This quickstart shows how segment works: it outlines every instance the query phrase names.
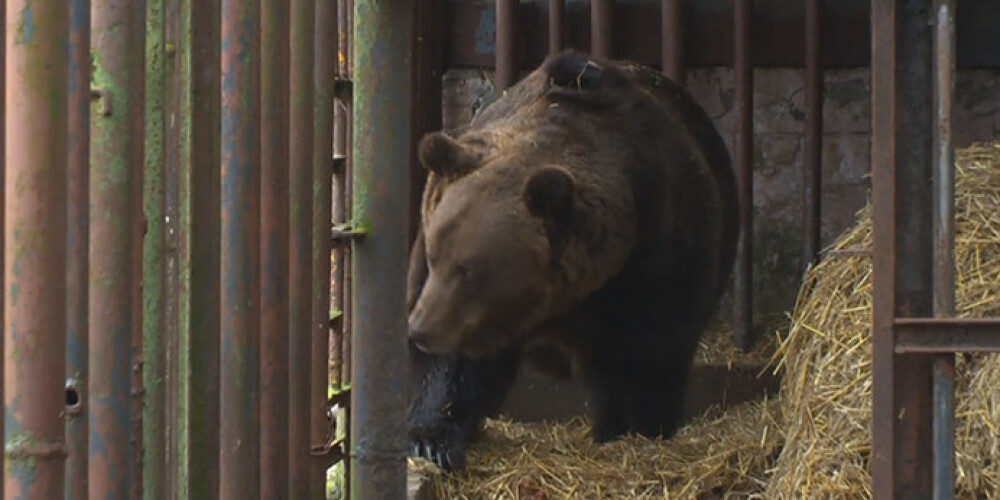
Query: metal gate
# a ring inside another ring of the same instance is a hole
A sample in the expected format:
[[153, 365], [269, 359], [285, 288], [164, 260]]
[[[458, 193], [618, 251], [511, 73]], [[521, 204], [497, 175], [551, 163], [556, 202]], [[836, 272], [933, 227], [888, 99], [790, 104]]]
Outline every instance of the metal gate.
[[954, 218], [954, 153], [952, 141], [952, 107], [955, 77], [955, 0], [889, 0], [872, 2], [873, 51], [872, 72], [872, 109], [873, 237], [874, 306], [873, 317], [874, 390], [871, 462], [874, 498], [954, 498], [954, 353], [1000, 351], [1000, 319], [955, 319]]
[[[347, 326], [352, 317], [349, 267], [353, 256], [365, 285], [356, 322], [389, 338], [399, 325], [376, 322], [402, 316], [402, 274], [382, 263], [405, 259], [406, 235], [392, 226], [407, 217], [405, 204], [387, 202], [385, 193], [406, 192], [408, 179], [394, 166], [408, 162], [407, 109], [387, 105], [377, 118], [398, 124], [396, 134], [361, 120], [382, 137], [400, 139], [397, 154], [367, 159], [384, 170], [361, 169], [352, 177], [349, 160], [351, 119], [351, 0], [148, 0], [11, 0], [3, 2], [3, 144], [4, 486], [0, 498], [325, 498], [327, 467], [346, 456], [345, 414], [350, 397]], [[378, 392], [404, 375], [385, 369], [403, 360], [359, 343], [358, 354], [388, 365], [361, 367], [356, 374], [381, 372]], [[343, 245], [364, 231], [333, 229], [330, 217], [377, 229], [351, 252]], [[384, 55], [403, 65], [412, 30], [406, 28]], [[335, 312], [331, 319], [331, 252], [335, 246]], [[409, 96], [407, 75], [398, 88], [380, 89]], [[379, 17], [408, 27], [412, 11], [399, 18]], [[369, 100], [378, 83], [367, 86], [356, 98]], [[354, 471], [365, 485], [366, 459]], [[361, 420], [369, 407], [358, 405]]]

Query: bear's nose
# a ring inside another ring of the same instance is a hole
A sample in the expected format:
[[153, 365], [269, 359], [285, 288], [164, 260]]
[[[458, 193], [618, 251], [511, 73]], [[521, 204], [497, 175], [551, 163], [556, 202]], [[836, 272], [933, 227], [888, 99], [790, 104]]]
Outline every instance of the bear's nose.
[[409, 331], [409, 339], [418, 349], [424, 352], [430, 352], [430, 348], [431, 336], [426, 331], [411, 329]]

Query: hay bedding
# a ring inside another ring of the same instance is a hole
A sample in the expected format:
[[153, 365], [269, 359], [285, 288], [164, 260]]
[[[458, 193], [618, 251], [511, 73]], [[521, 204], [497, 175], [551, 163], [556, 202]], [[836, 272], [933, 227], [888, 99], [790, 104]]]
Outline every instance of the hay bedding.
[[[650, 440], [634, 436], [600, 446], [590, 442], [587, 423], [581, 419], [551, 424], [517, 424], [502, 420], [488, 420], [484, 439], [470, 450], [468, 471], [446, 476], [425, 461], [413, 460], [410, 467], [432, 476], [435, 493], [442, 499], [517, 499], [526, 500], [631, 498], [635, 499], [814, 498], [868, 498], [870, 479], [867, 465], [871, 411], [871, 352], [870, 348], [871, 260], [863, 256], [843, 256], [825, 259], [807, 273], [786, 332], [779, 332], [772, 360], [776, 369], [784, 372], [781, 390], [775, 400], [750, 402], [726, 411], [710, 411], [684, 428], [670, 441]], [[957, 152], [956, 217], [957, 310], [961, 317], [1000, 316], [1000, 145], [980, 145]], [[1000, 498], [1000, 357], [991, 353], [959, 357], [956, 371], [958, 499]], [[835, 241], [833, 250], [871, 248], [870, 206], [859, 212], [858, 224]]]

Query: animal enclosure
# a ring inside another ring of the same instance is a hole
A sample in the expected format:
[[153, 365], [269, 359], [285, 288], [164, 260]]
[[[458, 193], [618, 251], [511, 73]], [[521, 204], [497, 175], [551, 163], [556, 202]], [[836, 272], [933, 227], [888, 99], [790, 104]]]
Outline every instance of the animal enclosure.
[[[771, 338], [772, 319], [791, 309], [800, 283], [815, 287], [833, 259], [870, 259], [871, 327], [860, 341], [873, 350], [868, 392], [851, 393], [871, 404], [870, 452], [864, 461], [873, 498], [950, 497], [975, 466], [955, 457], [956, 420], [955, 352], [1000, 351], [1000, 325], [988, 303], [972, 319], [954, 317], [971, 299], [955, 295], [954, 146], [1000, 136], [997, 7], [991, 0], [804, 0], [378, 1], [370, 0], [4, 0], [0, 18], [4, 21], [2, 132], [4, 486], [0, 499], [107, 498], [327, 498], [330, 467], [337, 498], [404, 498], [407, 494], [405, 283], [407, 252], [417, 230], [424, 173], [416, 160], [415, 143], [425, 132], [456, 128], [550, 53], [571, 47], [646, 64], [683, 83], [709, 109], [727, 140], [740, 183], [742, 233], [731, 295], [719, 314], [726, 348], [752, 349]], [[510, 413], [533, 411], [538, 419], [571, 416], [578, 402], [562, 389], [544, 401], [528, 389], [511, 397]], [[871, 192], [870, 248], [833, 246]], [[753, 402], [694, 429], [726, 434], [732, 419], [768, 415], [774, 404]], [[576, 436], [582, 423], [574, 421], [537, 430]], [[777, 447], [774, 433], [764, 440], [769, 456]], [[997, 176], [965, 166], [988, 182]], [[512, 493], [527, 498], [539, 484]], [[786, 484], [809, 482], [788, 473]], [[991, 231], [968, 238], [997, 238]]]

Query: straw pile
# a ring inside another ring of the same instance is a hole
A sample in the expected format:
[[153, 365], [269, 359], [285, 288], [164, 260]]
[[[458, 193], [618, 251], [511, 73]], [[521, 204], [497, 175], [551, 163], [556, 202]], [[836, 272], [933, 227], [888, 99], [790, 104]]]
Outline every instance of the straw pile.
[[772, 464], [782, 440], [780, 428], [773, 420], [778, 408], [773, 401], [749, 402], [727, 412], [709, 411], [698, 424], [685, 427], [669, 442], [633, 436], [603, 445], [591, 443], [587, 421], [578, 418], [567, 422], [518, 424], [503, 420], [487, 420], [485, 438], [470, 450], [467, 470], [459, 474], [443, 475], [428, 461], [411, 459], [411, 467], [432, 477], [436, 498], [461, 500], [488, 499], [550, 500], [559, 499], [705, 499], [746, 498], [762, 492], [765, 485], [764, 471]]
[[[712, 410], [679, 431], [671, 441], [651, 441], [635, 436], [603, 445], [592, 444], [585, 420], [544, 424], [518, 424], [503, 420], [488, 420], [484, 438], [470, 450], [467, 472], [445, 476], [424, 460], [413, 460], [410, 467], [432, 477], [435, 492], [440, 499], [520, 499], [525, 500], [631, 498], [635, 499], [818, 498], [870, 498], [868, 462], [870, 450], [871, 386], [870, 320], [871, 316], [871, 261], [866, 255], [838, 256], [825, 259], [807, 273], [786, 332], [778, 332], [776, 351], [767, 343], [774, 369], [783, 372], [782, 389], [775, 400], [750, 402], [726, 411]], [[1000, 143], [976, 146], [957, 152], [956, 219], [957, 310], [961, 317], [1000, 316]], [[960, 356], [956, 370], [958, 499], [1000, 498], [1000, 358], [996, 355]], [[868, 249], [871, 245], [870, 206], [858, 212], [858, 224], [840, 237], [831, 249]], [[699, 355], [740, 361], [717, 336], [709, 338]]]
[[[872, 274], [870, 258], [857, 256], [825, 259], [807, 274], [792, 319], [791, 329], [782, 339], [776, 358], [785, 373], [780, 395], [785, 425], [786, 442], [767, 490], [767, 498], [861, 498], [870, 496], [867, 462], [870, 451], [869, 429], [872, 397], [870, 327]], [[962, 317], [1000, 316], [1000, 144], [975, 146], [957, 153], [956, 192], [956, 220], [957, 312]], [[960, 356], [956, 376], [956, 439], [959, 498], [997, 498], [1000, 478], [1000, 366], [1000, 359], [995, 355]], [[836, 242], [835, 249], [871, 248], [870, 206], [859, 213], [859, 223]]]

